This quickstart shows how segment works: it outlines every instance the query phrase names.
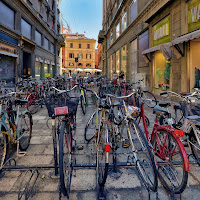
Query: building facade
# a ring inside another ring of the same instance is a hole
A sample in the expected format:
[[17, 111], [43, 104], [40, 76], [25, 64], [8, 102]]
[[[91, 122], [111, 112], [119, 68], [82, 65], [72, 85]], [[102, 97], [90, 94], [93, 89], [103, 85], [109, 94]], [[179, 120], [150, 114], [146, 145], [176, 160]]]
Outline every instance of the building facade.
[[18, 0], [14, 1], [10, 0], [2, 0], [0, 3], [0, 74], [0, 80], [5, 80], [9, 82], [16, 82], [20, 78], [24, 76], [29, 76], [36, 77], [38, 79], [49, 76], [53, 76], [59, 72], [60, 62], [59, 52], [60, 46], [63, 42], [62, 37], [60, 34], [60, 22], [61, 24], [59, 5], [60, 1], [56, 0]]
[[97, 47], [96, 60], [97, 60], [96, 63], [97, 61], [96, 67], [97, 65], [97, 68], [102, 70], [102, 45], [100, 42]]
[[193, 87], [199, 87], [199, 70], [200, 70], [198, 54], [200, 50], [199, 41], [200, 23], [199, 10], [200, 0], [125, 0], [103, 0], [103, 25], [102, 29], [99, 33], [98, 42], [103, 44], [103, 67], [104, 73], [111, 78], [114, 70], [118, 73], [122, 70], [125, 72], [127, 80], [136, 81], [139, 79], [144, 79], [143, 84], [144, 87], [158, 94], [162, 91], [171, 90], [177, 92], [191, 92]]
[[[80, 34], [76, 33], [77, 34], [63, 34], [63, 36], [65, 40], [65, 48], [62, 48], [63, 66], [62, 71], [65, 72], [70, 72], [68, 71], [75, 72], [79, 71], [82, 72], [95, 72], [95, 48], [96, 40], [87, 38], [84, 34]], [[78, 59], [76, 63], [75, 58], [79, 58]]]

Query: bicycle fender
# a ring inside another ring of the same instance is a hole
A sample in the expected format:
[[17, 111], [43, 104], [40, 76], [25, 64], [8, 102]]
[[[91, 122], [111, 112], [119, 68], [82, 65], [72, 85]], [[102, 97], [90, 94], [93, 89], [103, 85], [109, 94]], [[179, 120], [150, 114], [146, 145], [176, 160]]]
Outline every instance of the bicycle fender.
[[[181, 152], [183, 158], [184, 166], [185, 171], [189, 172], [190, 171], [189, 166], [189, 161], [188, 156], [186, 152], [185, 148], [182, 143], [178, 136], [176, 136], [174, 132], [175, 130], [174, 128], [166, 126], [163, 126], [159, 127], [159, 126], [155, 129], [158, 130], [164, 130], [168, 132], [175, 138], [177, 143], [179, 144]], [[152, 137], [153, 139], [153, 135], [152, 133]]]

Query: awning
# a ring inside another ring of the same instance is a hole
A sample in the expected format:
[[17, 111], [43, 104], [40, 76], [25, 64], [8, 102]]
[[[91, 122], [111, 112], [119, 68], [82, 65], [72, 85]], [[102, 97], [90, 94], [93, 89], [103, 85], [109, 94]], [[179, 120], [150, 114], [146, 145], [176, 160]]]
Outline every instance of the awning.
[[18, 56], [19, 55], [15, 54], [8, 53], [4, 51], [0, 51], [0, 54], [13, 57], [17, 58]]
[[166, 59], [167, 60], [171, 59], [171, 48], [170, 50], [171, 43], [165, 43], [167, 44], [163, 44], [147, 49], [146, 50], [142, 52], [142, 54], [144, 57], [146, 62], [150, 62], [151, 61], [149, 56], [147, 55], [149, 54], [156, 51], [161, 51], [163, 55]]
[[200, 38], [200, 30], [199, 30], [192, 32], [185, 35], [179, 37], [173, 40], [171, 43], [173, 46], [177, 44], [184, 43], [182, 42], [187, 42], [191, 40], [193, 40], [199, 38]]

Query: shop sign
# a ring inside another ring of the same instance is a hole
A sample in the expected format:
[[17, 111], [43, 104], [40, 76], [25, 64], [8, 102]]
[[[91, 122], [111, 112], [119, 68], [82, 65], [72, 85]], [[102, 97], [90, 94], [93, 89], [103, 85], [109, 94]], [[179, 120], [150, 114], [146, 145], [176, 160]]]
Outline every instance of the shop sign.
[[171, 30], [170, 25], [170, 16], [169, 16], [165, 18], [155, 25], [153, 27], [153, 46], [156, 46], [161, 44], [170, 42], [170, 34]]
[[4, 44], [0, 43], [0, 51], [2, 51], [8, 53], [17, 55], [17, 49]]
[[189, 2], [188, 5], [188, 32], [190, 32], [194, 31], [198, 29], [200, 29], [200, 0], [193, 0]]
[[51, 61], [47, 59], [45, 59], [44, 63], [47, 64], [51, 64]]
[[51, 65], [55, 65], [55, 62], [53, 61], [50, 62]]
[[41, 62], [42, 64], [44, 60], [42, 60], [44, 59], [38, 56], [36, 56], [36, 62]]

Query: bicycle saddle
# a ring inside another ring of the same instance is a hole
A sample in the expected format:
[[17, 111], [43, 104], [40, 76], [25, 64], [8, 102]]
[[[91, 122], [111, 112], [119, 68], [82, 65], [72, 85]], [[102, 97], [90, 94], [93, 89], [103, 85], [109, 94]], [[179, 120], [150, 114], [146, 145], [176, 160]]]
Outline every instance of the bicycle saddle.
[[155, 106], [153, 109], [153, 114], [155, 114], [164, 115], [162, 114], [167, 115], [168, 113], [168, 111], [164, 109], [160, 106]]
[[18, 99], [16, 99], [15, 102], [15, 104], [24, 104], [28, 103], [28, 100]]
[[196, 115], [192, 115], [194, 116], [187, 116], [186, 118], [190, 120], [195, 120], [200, 121], [200, 116]]
[[172, 103], [159, 103], [159, 106], [165, 108], [172, 105], [170, 104]]

